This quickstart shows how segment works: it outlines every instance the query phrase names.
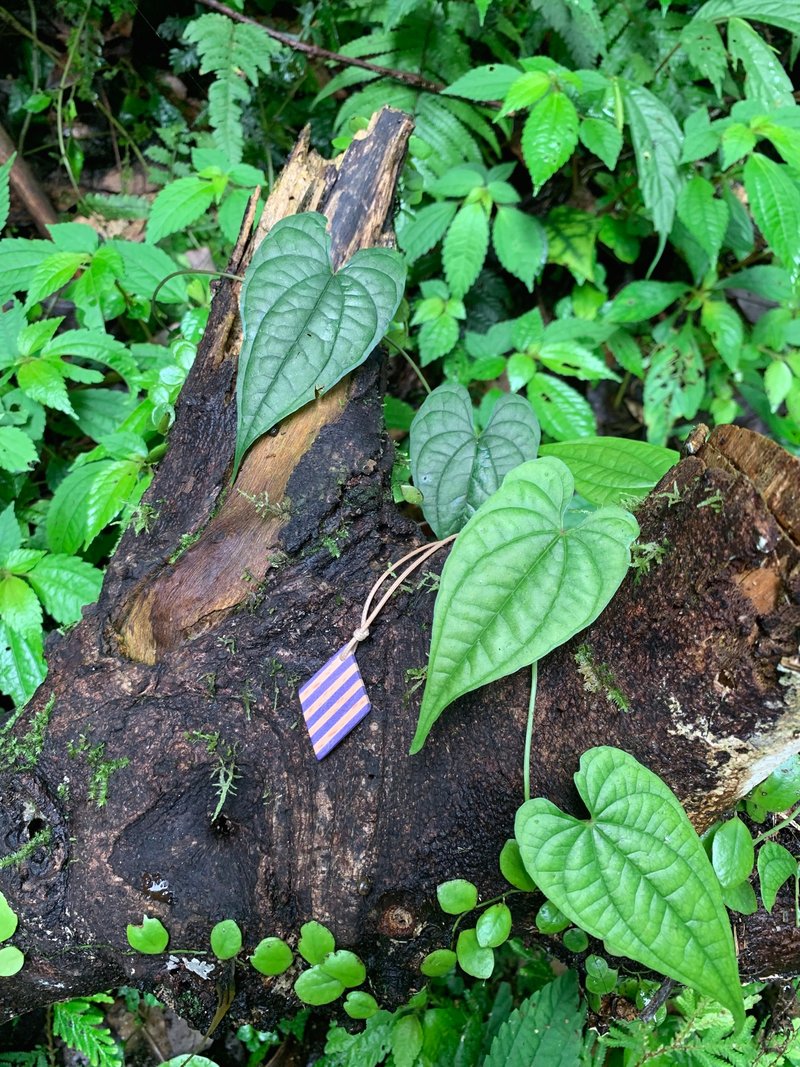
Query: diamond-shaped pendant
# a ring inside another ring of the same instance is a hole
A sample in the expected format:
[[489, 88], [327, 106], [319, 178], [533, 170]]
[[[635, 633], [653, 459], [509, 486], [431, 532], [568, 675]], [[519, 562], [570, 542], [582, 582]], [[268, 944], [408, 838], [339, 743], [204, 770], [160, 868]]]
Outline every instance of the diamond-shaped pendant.
[[317, 759], [321, 760], [368, 714], [371, 705], [352, 650], [352, 642], [347, 643], [307, 682], [298, 691], [305, 721]]

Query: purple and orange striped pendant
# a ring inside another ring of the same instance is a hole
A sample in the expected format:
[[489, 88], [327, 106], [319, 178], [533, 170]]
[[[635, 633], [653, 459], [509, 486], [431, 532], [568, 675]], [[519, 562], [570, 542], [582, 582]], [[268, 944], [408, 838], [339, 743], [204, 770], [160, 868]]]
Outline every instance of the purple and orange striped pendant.
[[298, 691], [305, 721], [317, 759], [321, 760], [368, 714], [371, 705], [352, 650], [346, 652], [351, 642], [347, 643], [308, 681]]

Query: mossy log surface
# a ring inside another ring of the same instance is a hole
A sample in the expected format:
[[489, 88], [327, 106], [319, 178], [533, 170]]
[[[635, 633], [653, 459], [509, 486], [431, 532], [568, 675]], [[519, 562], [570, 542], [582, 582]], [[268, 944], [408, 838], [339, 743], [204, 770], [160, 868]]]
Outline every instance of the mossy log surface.
[[[169, 450], [146, 497], [154, 516], [149, 529], [125, 534], [108, 572], [101, 599], [77, 628], [49, 643], [50, 676], [3, 745], [1, 848], [1, 887], [21, 917], [15, 942], [28, 954], [23, 970], [0, 984], [0, 1018], [125, 981], [144, 985], [200, 1026], [215, 1014], [220, 986], [236, 984], [231, 1017], [264, 1026], [293, 1008], [292, 974], [265, 980], [243, 961], [203, 979], [182, 962], [207, 951], [210, 926], [226, 917], [240, 922], [248, 952], [268, 934], [295, 940], [301, 923], [318, 918], [368, 964], [368, 986], [383, 1003], [394, 1004], [420, 983], [419, 959], [449, 938], [434, 896], [438, 881], [470, 877], [486, 896], [504, 888], [496, 863], [521, 798], [528, 672], [465, 698], [444, 714], [419, 757], [407, 757], [421, 693], [407, 694], [406, 671], [425, 665], [434, 597], [419, 579], [393, 599], [358, 654], [373, 706], [370, 715], [326, 761], [316, 762], [302, 723], [296, 689], [353, 633], [365, 595], [384, 566], [424, 540], [424, 533], [392, 504], [389, 485], [393, 453], [382, 427], [381, 357], [376, 353], [352, 378], [281, 425], [251, 450], [232, 489], [228, 485], [234, 450], [237, 282], [217, 284], [209, 327], [180, 401]], [[665, 777], [704, 828], [800, 743], [798, 704], [798, 463], [765, 438], [727, 427], [695, 443], [639, 511], [643, 540], [664, 546], [662, 562], [630, 575], [603, 618], [541, 666], [533, 764], [534, 789], [576, 809], [571, 780], [581, 751], [597, 744], [619, 744]], [[387, 109], [340, 160], [325, 163], [300, 140], [252, 237], [246, 226], [230, 268], [241, 273], [268, 226], [284, 215], [315, 208], [328, 214], [337, 263], [362, 247], [390, 241], [394, 191], [411, 127], [407, 117]], [[739, 933], [743, 967], [750, 972], [792, 971], [800, 967], [800, 936], [782, 918], [790, 903], [781, 896], [773, 916], [755, 915]], [[161, 918], [171, 935], [172, 958], [131, 954], [125, 929], [145, 914]], [[215, 821], [220, 769], [234, 765], [233, 787]], [[519, 913], [520, 930], [531, 932], [530, 910]]]

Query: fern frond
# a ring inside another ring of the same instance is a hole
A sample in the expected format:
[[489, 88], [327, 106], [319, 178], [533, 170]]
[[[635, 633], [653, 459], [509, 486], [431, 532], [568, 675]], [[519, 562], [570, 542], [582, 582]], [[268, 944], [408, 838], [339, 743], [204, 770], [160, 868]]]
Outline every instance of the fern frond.
[[55, 1005], [53, 1009], [52, 1030], [54, 1035], [61, 1038], [67, 1046], [86, 1057], [90, 1067], [123, 1067], [123, 1050], [116, 1043], [109, 1029], [104, 1024], [104, 1015], [96, 1005], [100, 1003], [113, 1003], [113, 998], [104, 994], [98, 994], [91, 997], [74, 999]]
[[270, 57], [282, 48], [259, 26], [235, 22], [226, 16], [209, 12], [188, 23], [184, 36], [185, 40], [195, 45], [200, 59], [200, 74], [215, 74], [215, 79], [209, 90], [209, 118], [215, 144], [235, 164], [241, 162], [243, 142], [241, 116], [242, 106], [250, 102], [250, 90], [248, 84], [257, 85], [260, 73], [269, 73], [271, 69]]

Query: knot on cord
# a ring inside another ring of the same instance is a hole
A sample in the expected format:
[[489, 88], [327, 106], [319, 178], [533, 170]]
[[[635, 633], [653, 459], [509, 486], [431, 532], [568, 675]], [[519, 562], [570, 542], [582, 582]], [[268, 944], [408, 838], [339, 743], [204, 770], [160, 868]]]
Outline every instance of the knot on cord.
[[370, 634], [370, 631], [368, 627], [360, 627], [355, 629], [352, 636], [354, 641], [358, 642], [362, 642], [368, 638]]

